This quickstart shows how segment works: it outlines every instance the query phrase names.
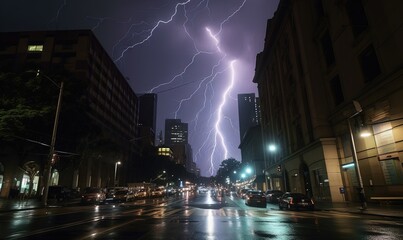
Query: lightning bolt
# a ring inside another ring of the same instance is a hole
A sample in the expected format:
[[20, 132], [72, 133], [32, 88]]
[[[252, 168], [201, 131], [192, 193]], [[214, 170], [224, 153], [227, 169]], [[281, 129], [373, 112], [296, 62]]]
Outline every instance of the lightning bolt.
[[[226, 102], [227, 96], [229, 95], [230, 89], [231, 91], [234, 85], [235, 77], [234, 63], [235, 65], [236, 60], [232, 60], [230, 63], [231, 74], [231, 78], [229, 86], [226, 88], [222, 96], [222, 100], [218, 108], [218, 116], [215, 125], [215, 126], [214, 147], [217, 143], [217, 138], [219, 138], [221, 142], [221, 144], [224, 149], [224, 159], [228, 159], [228, 152], [227, 147], [225, 143], [224, 137], [222, 133], [220, 128], [220, 124], [222, 119], [222, 110]], [[210, 172], [213, 176], [214, 172], [214, 154], [216, 150], [216, 146], [214, 148], [210, 156], [210, 162], [211, 166], [210, 168]]]
[[115, 58], [115, 62], [119, 62], [123, 57], [126, 52], [131, 49], [135, 48], [135, 47], [144, 43], [150, 39], [153, 35], [154, 31], [162, 24], [167, 24], [171, 22], [176, 15], [178, 11], [178, 7], [180, 6], [184, 6], [190, 2], [192, 0], [186, 0], [188, 1], [178, 3], [176, 4], [174, 12], [170, 17], [168, 20], [159, 20], [155, 25], [150, 31], [148, 35], [141, 41], [127, 47], [122, 51], [120, 56], [116, 59]]
[[64, 0], [62, 4], [57, 11], [56, 16], [49, 22], [49, 26], [52, 22], [56, 22], [56, 27], [57, 25], [57, 20], [59, 17], [61, 11], [66, 5], [66, 0]]
[[[181, 87], [193, 83], [198, 82], [197, 86], [187, 97], [180, 100], [174, 113], [176, 119], [184, 103], [191, 100], [195, 95], [204, 85], [204, 100], [201, 107], [197, 112], [193, 121], [195, 131], [198, 124], [199, 115], [204, 111], [207, 106], [208, 96], [208, 91], [213, 97], [214, 93], [214, 88], [212, 84], [216, 79], [218, 75], [230, 70], [230, 78], [229, 82], [221, 96], [221, 100], [218, 108], [212, 113], [210, 112], [210, 117], [207, 122], [211, 122], [214, 117], [214, 126], [205, 132], [205, 140], [195, 155], [195, 159], [201, 155], [202, 149], [206, 149], [211, 152], [209, 160], [210, 165], [209, 172], [213, 175], [215, 171], [215, 163], [214, 158], [217, 152], [219, 146], [221, 146], [224, 152], [223, 156], [226, 160], [229, 154], [224, 135], [221, 129], [223, 119], [229, 119], [223, 115], [223, 110], [227, 102], [227, 100], [231, 98], [230, 93], [233, 88], [236, 74], [234, 66], [237, 61], [231, 60], [225, 70], [218, 70], [223, 64], [227, 56], [220, 46], [219, 36], [227, 22], [240, 11], [245, 4], [247, 0], [243, 0], [239, 7], [229, 15], [225, 19], [221, 21], [218, 32], [215, 35], [210, 28], [205, 27], [205, 29], [215, 45], [216, 50], [221, 56], [217, 63], [213, 65], [211, 71], [207, 76], [191, 81], [187, 82], [175, 87], [157, 92], [161, 87], [172, 85], [176, 80], [180, 78], [184, 79], [184, 75], [195, 62], [198, 57], [203, 54], [214, 54], [214, 52], [202, 51], [197, 47], [196, 42], [188, 31], [186, 26], [188, 19], [186, 6], [193, 0], [186, 0], [176, 4], [173, 12], [167, 20], [158, 20], [156, 24], [151, 28], [135, 34], [145, 36], [142, 40], [126, 47], [122, 50], [120, 54], [114, 61], [120, 62], [128, 51], [146, 42], [153, 37], [154, 32], [162, 25], [168, 24], [173, 21], [174, 17], [178, 14], [179, 7], [183, 7], [184, 13], [186, 20], [183, 24], [183, 29], [193, 43], [195, 52], [188, 62], [180, 72], [176, 74], [169, 80], [153, 87], [148, 92], [153, 92], [160, 93]], [[122, 39], [126, 38], [135, 26], [133, 24], [123, 37], [113, 46], [113, 53], [117, 45], [121, 43]], [[210, 11], [208, 6], [209, 0], [201, 0], [194, 9], [197, 9], [205, 3], [205, 7]], [[210, 111], [213, 109], [212, 97], [210, 96]], [[99, 19], [99, 24], [106, 19]], [[212, 141], [213, 145], [209, 145]], [[232, 126], [232, 122], [229, 120]]]

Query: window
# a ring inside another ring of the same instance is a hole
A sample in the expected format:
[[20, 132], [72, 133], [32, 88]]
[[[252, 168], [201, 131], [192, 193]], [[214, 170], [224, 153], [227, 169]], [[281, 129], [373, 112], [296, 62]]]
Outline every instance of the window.
[[385, 183], [388, 185], [393, 185], [402, 184], [403, 182], [402, 167], [399, 158], [393, 158], [391, 159], [390, 159], [379, 161], [384, 175]]
[[326, 33], [322, 36], [321, 43], [322, 49], [325, 59], [327, 66], [334, 64], [335, 60], [331, 39], [328, 31], [326, 31]]
[[371, 44], [370, 46], [365, 49], [360, 55], [360, 60], [362, 71], [364, 76], [365, 82], [369, 82], [371, 81], [378, 76], [381, 72], [379, 63], [377, 57], [375, 53], [375, 50]]
[[28, 52], [42, 52], [43, 50], [43, 45], [28, 45]]
[[359, 35], [367, 29], [368, 23], [364, 8], [362, 4], [361, 0], [348, 0], [346, 3], [346, 10], [349, 18], [354, 36], [358, 36]]
[[341, 85], [339, 76], [338, 75], [331, 79], [330, 83], [330, 87], [332, 92], [334, 102], [336, 106], [340, 104], [344, 101], [344, 97]]

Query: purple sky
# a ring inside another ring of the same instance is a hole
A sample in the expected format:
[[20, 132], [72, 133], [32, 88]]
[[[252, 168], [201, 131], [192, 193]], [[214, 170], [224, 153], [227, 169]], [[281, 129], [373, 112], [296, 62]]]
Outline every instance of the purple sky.
[[[24, 0], [0, 2], [0, 31], [83, 29], [92, 29], [96, 36], [127, 79], [136, 93], [153, 92], [158, 94], [157, 134], [164, 129], [165, 118], [178, 118], [189, 124], [189, 141], [193, 149], [194, 159], [203, 176], [214, 175], [221, 161], [228, 157], [240, 160], [237, 100], [237, 94], [257, 92], [256, 86], [252, 81], [254, 73], [256, 54], [263, 50], [267, 20], [273, 16], [278, 4], [278, 0], [126, 0], [113, 1], [45, 0], [40, 1]], [[222, 131], [222, 138], [217, 134], [216, 129]], [[232, 69], [229, 63], [235, 59]], [[225, 156], [225, 146], [228, 152]]]

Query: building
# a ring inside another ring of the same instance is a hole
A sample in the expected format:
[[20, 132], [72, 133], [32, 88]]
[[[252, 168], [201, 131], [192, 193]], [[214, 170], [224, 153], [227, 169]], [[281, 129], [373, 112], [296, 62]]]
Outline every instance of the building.
[[186, 144], [188, 143], [188, 124], [186, 123], [182, 123], [180, 119], [166, 119], [165, 122], [165, 144], [169, 146], [171, 145]]
[[[258, 189], [266, 190], [268, 189], [264, 174], [266, 167], [264, 159], [262, 143], [262, 130], [260, 125], [256, 125], [249, 128], [246, 132], [239, 147], [241, 151], [242, 163], [246, 164], [253, 169], [253, 173], [250, 178], [254, 178], [253, 183], [254, 181], [254, 187]], [[248, 179], [246, 180], [252, 180]]]
[[184, 166], [188, 172], [196, 173], [196, 169], [195, 165], [193, 161], [193, 154], [191, 146], [188, 142], [188, 123], [182, 123], [180, 119], [165, 119], [165, 145], [170, 147], [173, 151], [174, 157], [176, 164], [180, 164]]
[[247, 130], [251, 127], [258, 125], [260, 120], [260, 110], [258, 98], [256, 98], [254, 93], [248, 93], [244, 94], [238, 94], [238, 113], [239, 117], [240, 139], [241, 143], [243, 138]]
[[[267, 167], [267, 176], [271, 188], [295, 192], [302, 192], [312, 196], [317, 200], [338, 202], [347, 201], [371, 201], [375, 197], [403, 197], [403, 104], [401, 100], [403, 93], [403, 44], [403, 20], [401, 16], [403, 2], [399, 1], [352, 0], [338, 1], [304, 0], [281, 0], [276, 13], [268, 22], [264, 50], [258, 54], [255, 74], [253, 82], [257, 83], [261, 105], [264, 149], [272, 143], [277, 149], [272, 151], [264, 151], [264, 156]], [[361, 138], [357, 133], [364, 127], [368, 128], [372, 135], [367, 138]]]
[[[69, 30], [65, 31], [51, 31], [17, 32], [0, 33], [0, 71], [21, 73], [32, 70], [38, 70], [48, 79], [52, 80], [53, 76], [66, 74], [61, 77], [67, 83], [73, 81], [85, 83], [87, 87], [83, 91], [83, 95], [75, 97], [78, 102], [83, 96], [88, 104], [85, 112], [79, 113], [89, 115], [97, 129], [92, 136], [79, 136], [67, 142], [64, 138], [60, 137], [56, 140], [56, 149], [65, 147], [80, 157], [72, 157], [68, 158], [62, 155], [58, 156], [60, 160], [52, 167], [51, 183], [76, 188], [112, 186], [115, 178], [122, 184], [130, 177], [130, 170], [137, 155], [135, 143], [130, 141], [137, 136], [138, 100], [125, 78], [120, 72], [94, 35], [90, 30]], [[27, 159], [19, 159], [11, 147], [2, 146], [0, 152], [1, 157], [0, 166], [2, 179], [1, 196], [6, 197], [12, 188], [26, 189], [29, 179], [26, 174], [19, 169], [28, 160], [38, 162], [41, 167], [41, 171], [34, 181], [34, 190], [38, 192], [43, 184], [42, 178], [43, 172], [43, 163], [47, 162], [46, 157]], [[62, 103], [62, 108], [59, 126], [59, 134], [67, 133], [75, 128], [63, 119], [63, 106], [74, 105], [74, 102], [67, 102], [69, 97], [65, 94]], [[49, 143], [49, 138], [42, 141]], [[68, 92], [67, 86], [64, 93]]]
[[260, 107], [259, 98], [256, 98], [254, 93], [247, 93], [245, 94], [238, 94], [238, 111], [239, 119], [240, 139], [240, 143], [239, 148], [241, 151], [241, 162], [249, 165], [254, 170], [254, 174], [251, 176], [254, 180], [255, 186], [260, 189], [266, 189], [265, 179], [263, 175], [263, 172], [265, 168], [263, 155], [262, 150], [262, 133], [260, 125]]
[[139, 118], [138, 122], [139, 126], [139, 132], [140, 130], [139, 136], [142, 138], [146, 138], [150, 142], [151, 140], [151, 145], [155, 145], [156, 129], [157, 106], [157, 94], [149, 93], [139, 95], [139, 115], [138, 113]]

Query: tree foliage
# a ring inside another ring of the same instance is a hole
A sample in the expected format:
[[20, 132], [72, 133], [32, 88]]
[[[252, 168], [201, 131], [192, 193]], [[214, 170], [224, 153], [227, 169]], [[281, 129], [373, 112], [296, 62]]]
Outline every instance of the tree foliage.
[[[233, 158], [229, 158], [227, 159], [222, 161], [216, 175], [216, 179], [217, 183], [224, 184], [222, 185], [226, 184], [226, 179], [229, 178], [231, 182], [235, 182], [237, 178], [237, 175], [236, 175], [239, 171], [241, 167], [241, 162]], [[233, 172], [236, 171], [236, 173]]]
[[[38, 76], [35, 71], [26, 71], [18, 73], [0, 73], [0, 145], [4, 146], [8, 146], [7, 150], [19, 154], [19, 159], [14, 159], [22, 166], [23, 162], [35, 160], [41, 165], [45, 162], [48, 156], [56, 110], [58, 99], [60, 92], [60, 82], [64, 83], [55, 149], [68, 152], [77, 153], [80, 143], [84, 143], [86, 138], [97, 139], [101, 137], [93, 137], [101, 134], [98, 128], [94, 129], [95, 124], [94, 120], [89, 116], [89, 105], [86, 93], [88, 90], [88, 83], [76, 78], [71, 72], [61, 69], [59, 69], [45, 74], [41, 72]], [[65, 166], [71, 163], [75, 164], [79, 161], [80, 155], [75, 157], [63, 159], [63, 156], [60, 157], [60, 163]]]

